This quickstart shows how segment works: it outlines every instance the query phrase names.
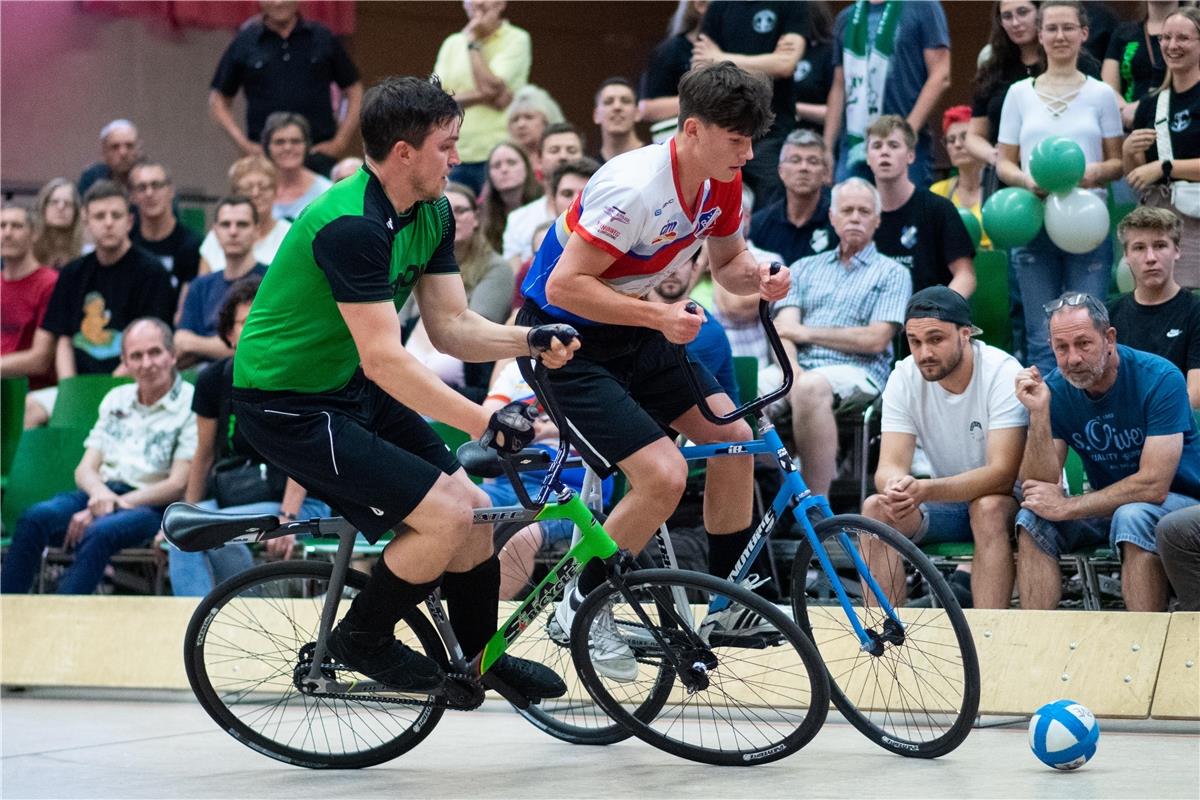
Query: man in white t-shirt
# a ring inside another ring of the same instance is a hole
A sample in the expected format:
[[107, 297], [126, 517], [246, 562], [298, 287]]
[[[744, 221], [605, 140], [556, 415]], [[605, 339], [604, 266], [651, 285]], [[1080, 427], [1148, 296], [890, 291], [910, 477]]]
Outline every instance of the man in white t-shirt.
[[[971, 324], [967, 301], [949, 287], [933, 286], [913, 294], [905, 311], [905, 332], [912, 354], [896, 365], [883, 393], [882, 442], [875, 482], [878, 493], [869, 497], [863, 507], [864, 515], [889, 524], [919, 544], [973, 540], [975, 547], [971, 584], [975, 608], [1008, 608], [1013, 588], [1014, 572], [1011, 538], [1018, 505], [1013, 493], [1024, 448], [1028, 416], [1011, 387], [1022, 366], [1009, 354], [971, 338], [980, 331]], [[899, 574], [897, 585], [883, 587], [894, 600], [903, 593], [903, 571], [881, 569], [877, 560], [886, 556], [866, 550], [875, 575]], [[931, 477], [918, 479], [911, 474], [913, 457], [918, 441], [929, 460]]]
[[558, 215], [555, 207], [554, 192], [551, 180], [556, 169], [562, 164], [580, 159], [583, 154], [583, 139], [575, 127], [566, 122], [549, 125], [543, 133], [540, 146], [540, 161], [544, 195], [512, 211], [508, 216], [503, 237], [503, 257], [512, 265], [515, 273], [532, 255], [532, 240], [534, 231], [544, 222], [555, 219]]

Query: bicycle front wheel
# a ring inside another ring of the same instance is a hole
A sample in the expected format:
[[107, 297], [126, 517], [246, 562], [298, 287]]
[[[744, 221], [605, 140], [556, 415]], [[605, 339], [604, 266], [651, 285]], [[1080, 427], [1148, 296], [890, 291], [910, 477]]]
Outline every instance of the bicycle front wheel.
[[[445, 711], [428, 698], [366, 695], [337, 698], [301, 692], [297, 685], [316, 641], [332, 569], [330, 563], [286, 561], [253, 568], [222, 583], [200, 602], [189, 624], [184, 651], [187, 674], [194, 693], [206, 712], [234, 738], [259, 752], [289, 764], [312, 768], [359, 768], [385, 762], [411, 749], [428, 735]], [[415, 608], [400, 622], [395, 635], [410, 646], [446, 666], [445, 650], [432, 624]], [[365, 586], [369, 576], [349, 569], [337, 618], [343, 616], [354, 596]], [[351, 683], [358, 674], [330, 667], [327, 674], [336, 674], [339, 682]]]
[[[709, 764], [746, 766], [778, 760], [806, 745], [821, 727], [829, 707], [828, 680], [815, 647], [781, 609], [745, 589], [709, 575], [679, 570], [649, 569], [623, 575], [625, 596], [610, 581], [589, 594], [578, 611], [571, 636], [576, 669], [588, 691], [611, 717], [651, 745], [680, 757]], [[695, 631], [707, 608], [707, 602], [718, 596], [731, 600], [730, 617], [758, 617], [754, 632], [714, 634], [710, 643]], [[646, 707], [646, 699], [665, 688], [671, 690], [658, 714], [651, 719], [635, 712]], [[610, 658], [615, 640], [628, 647], [621, 652], [633, 655], [620, 663]], [[704, 600], [706, 605], [680, 607], [676, 592]]]
[[[841, 515], [817, 521], [814, 531], [828, 553], [837, 575], [827, 577], [807, 541], [802, 544], [793, 563], [791, 595], [795, 620], [817, 645], [828, 669], [834, 706], [859, 730], [886, 750], [908, 757], [934, 758], [952, 751], [967, 737], [978, 711], [980, 687], [978, 660], [970, 629], [958, 603], [942, 575], [911, 541], [883, 523], [855, 515]], [[901, 622], [897, 627], [854, 565], [853, 551], [858, 552]], [[851, 600], [851, 611], [872, 640], [871, 648], [865, 649], [828, 581], [837, 579]]]

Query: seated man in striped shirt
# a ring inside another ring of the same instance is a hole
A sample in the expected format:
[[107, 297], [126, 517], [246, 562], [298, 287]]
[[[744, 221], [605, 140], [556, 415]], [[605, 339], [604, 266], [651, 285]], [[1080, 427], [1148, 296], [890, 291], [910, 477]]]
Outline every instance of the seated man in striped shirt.
[[884, 387], [893, 357], [893, 338], [903, 322], [905, 306], [912, 292], [909, 270], [878, 252], [872, 240], [880, 222], [881, 204], [875, 188], [862, 179], [851, 178], [833, 188], [830, 218], [840, 242], [836, 249], [797, 261], [792, 267], [792, 287], [787, 297], [778, 304], [776, 325], [785, 346], [799, 368], [791, 394], [794, 440], [804, 479], [814, 493], [828, 494], [836, 470], [837, 432], [834, 411], [871, 402]]

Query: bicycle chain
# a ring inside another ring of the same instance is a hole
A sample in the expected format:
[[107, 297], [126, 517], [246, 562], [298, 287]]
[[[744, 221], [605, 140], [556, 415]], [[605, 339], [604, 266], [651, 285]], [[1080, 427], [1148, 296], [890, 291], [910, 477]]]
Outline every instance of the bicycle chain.
[[446, 673], [447, 680], [455, 680], [477, 686], [482, 690], [472, 697], [470, 703], [452, 702], [443, 696], [431, 696], [424, 699], [391, 696], [380, 694], [369, 694], [318, 692], [306, 695], [325, 699], [334, 699], [359, 702], [375, 702], [398, 705], [413, 706], [430, 706], [436, 708], [467, 711], [474, 710], [483, 705], [484, 693], [476, 678], [466, 674], [454, 673]]

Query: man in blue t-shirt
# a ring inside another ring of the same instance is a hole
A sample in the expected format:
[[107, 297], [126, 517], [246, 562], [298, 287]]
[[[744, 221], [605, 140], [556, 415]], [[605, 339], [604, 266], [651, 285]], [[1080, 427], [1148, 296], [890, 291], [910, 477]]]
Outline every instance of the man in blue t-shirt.
[[[1018, 584], [1022, 608], [1054, 609], [1061, 596], [1058, 554], [1108, 543], [1122, 558], [1122, 592], [1129, 611], [1166, 611], [1168, 582], [1156, 549], [1155, 524], [1167, 513], [1200, 503], [1200, 447], [1183, 376], [1168, 360], [1118, 344], [1104, 304], [1089, 295], [1069, 291], [1047, 305], [1051, 346], [1059, 367], [1043, 379], [1036, 366], [1021, 371], [1016, 378], [1016, 396], [1031, 412], [1023, 465], [1023, 503], [1016, 520], [1018, 543]], [[1091, 492], [1065, 497], [1058, 483], [1069, 446], [1075, 449], [1083, 462]]]

